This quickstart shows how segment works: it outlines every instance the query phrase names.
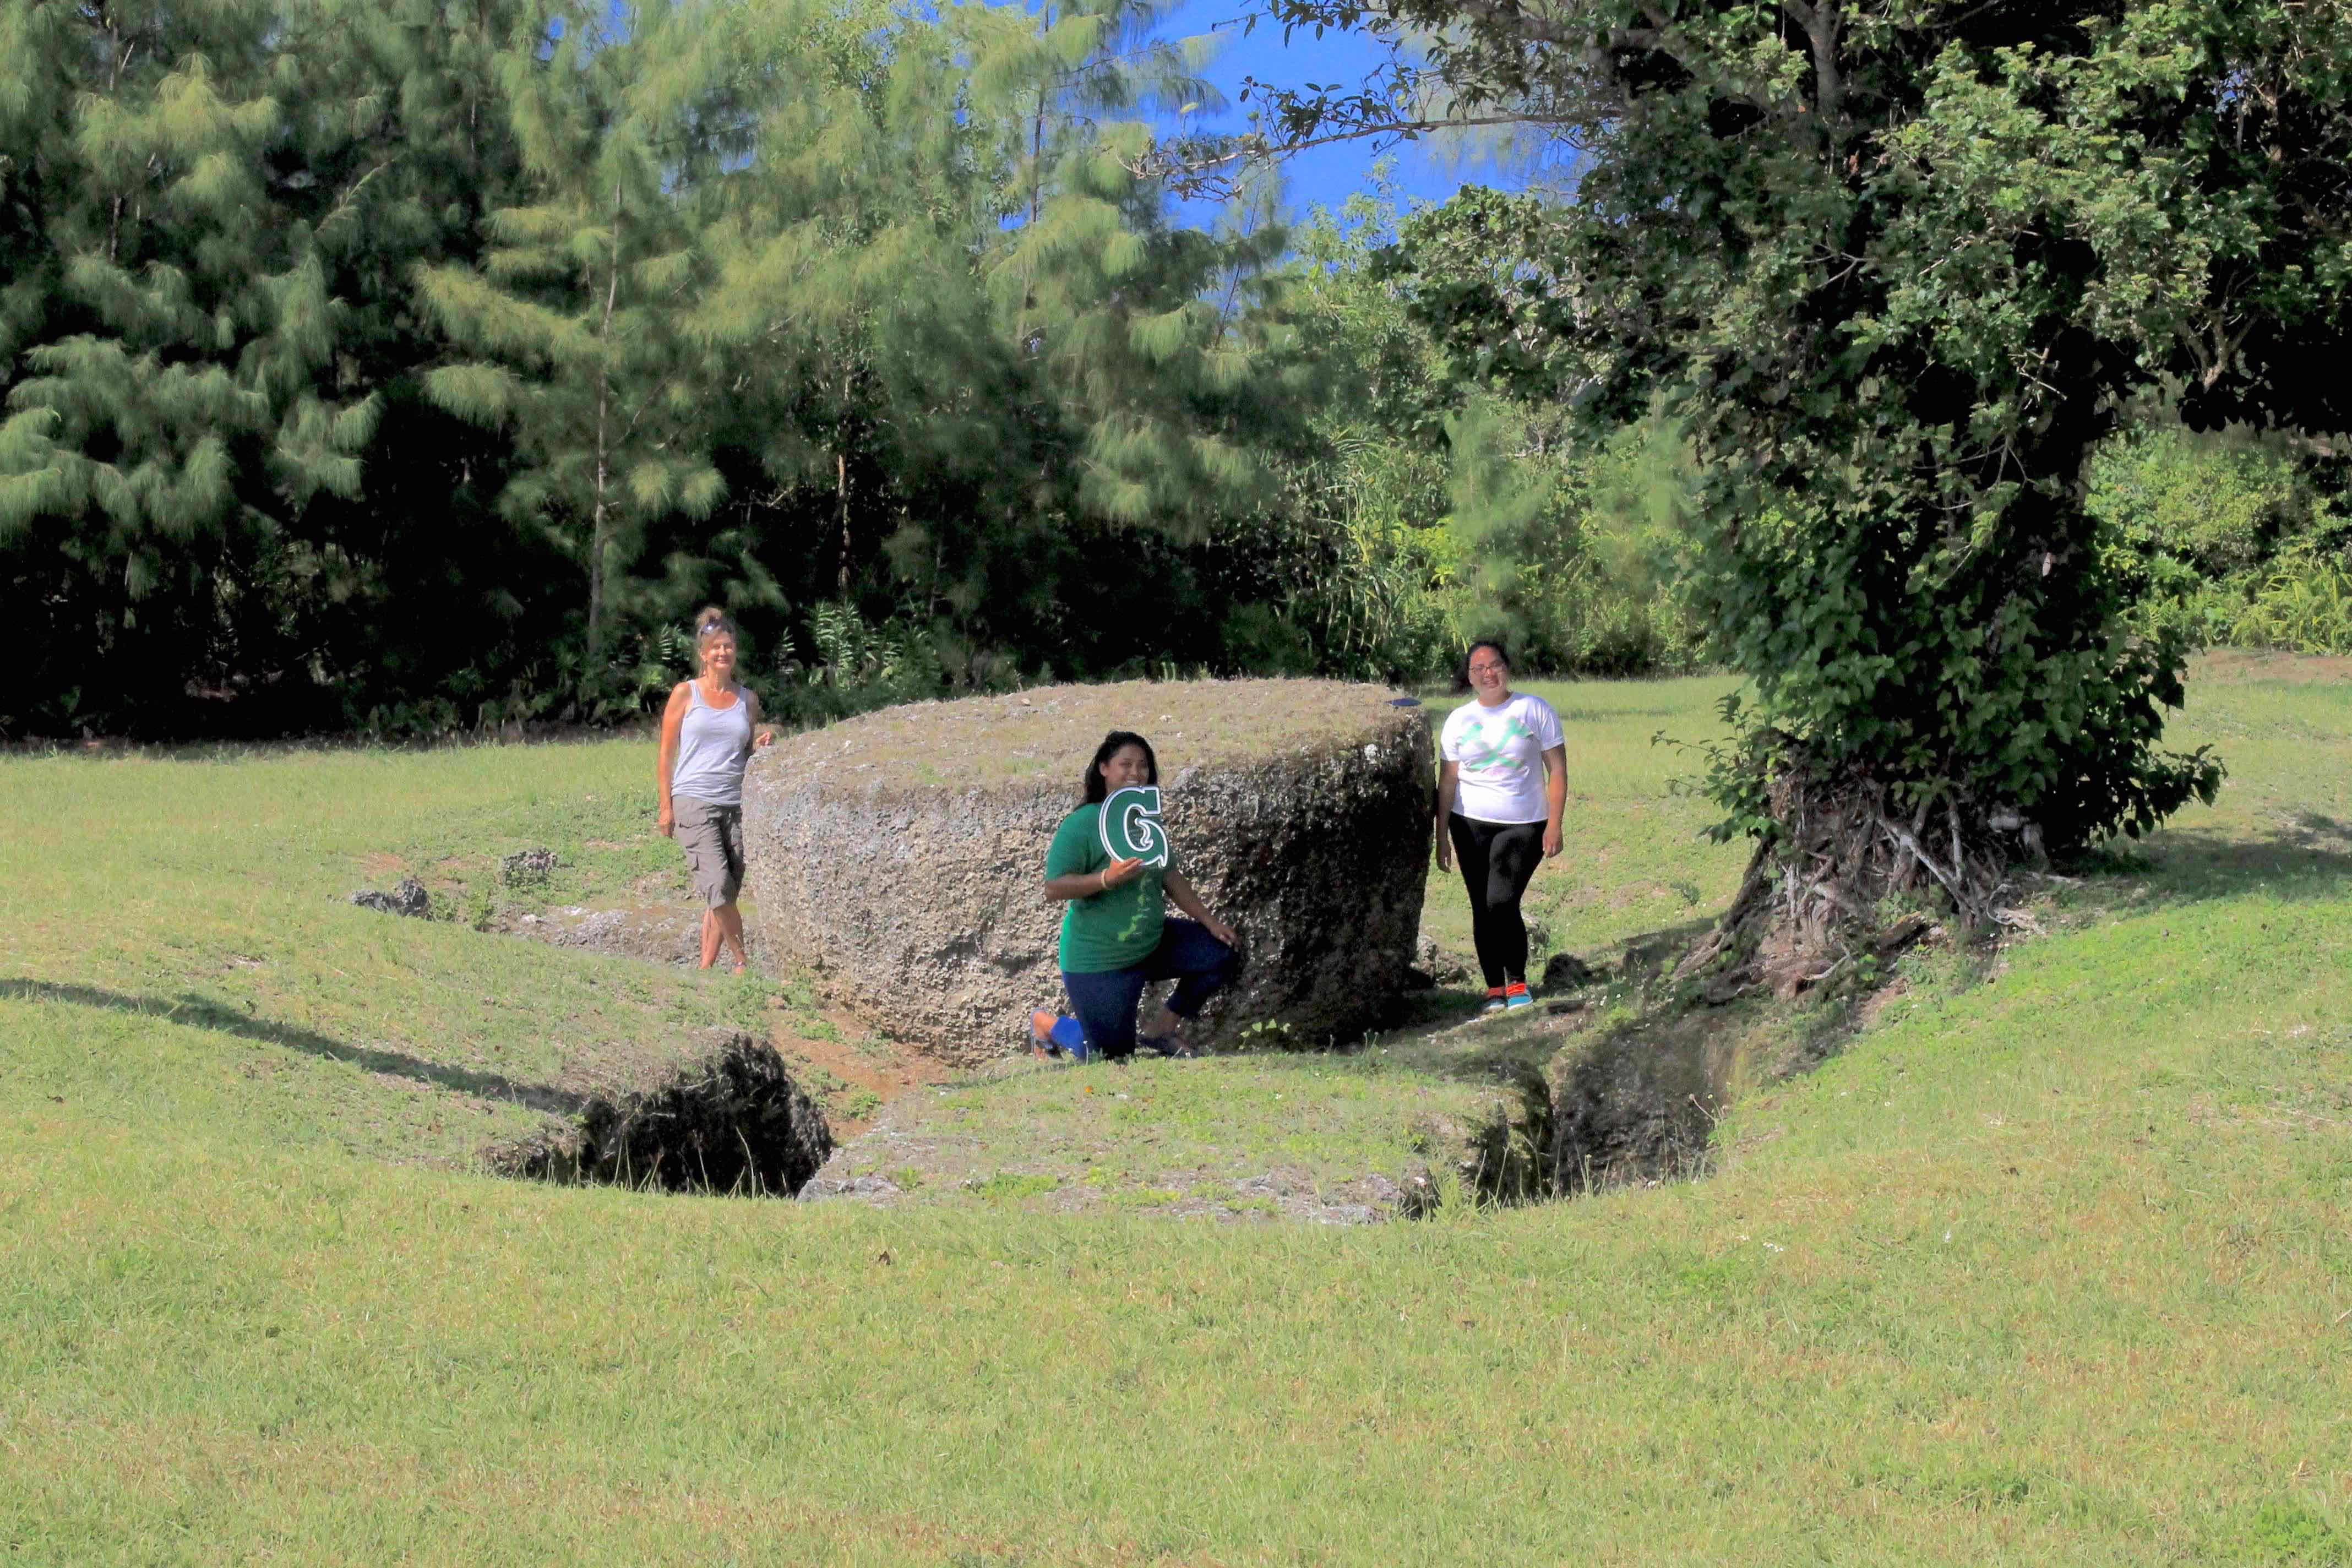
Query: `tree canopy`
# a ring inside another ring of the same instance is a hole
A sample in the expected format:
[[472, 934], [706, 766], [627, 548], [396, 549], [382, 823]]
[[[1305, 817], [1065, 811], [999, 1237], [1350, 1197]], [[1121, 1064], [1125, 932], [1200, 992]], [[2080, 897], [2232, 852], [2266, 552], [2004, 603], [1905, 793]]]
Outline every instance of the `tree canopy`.
[[219, 0], [200, 5], [0, 0], [0, 592], [19, 695], [0, 702], [0, 727], [181, 725], [191, 701], [263, 711], [254, 723], [432, 728], [551, 714], [623, 715], [677, 668], [664, 634], [705, 597], [738, 610], [772, 672], [891, 647], [946, 679], [1221, 658], [1217, 617], [1171, 648], [1141, 607], [1203, 594], [1192, 557], [1274, 492], [1266, 458], [1304, 426], [1278, 319], [1255, 309], [1280, 231], [1213, 234], [1170, 222], [1156, 183], [1135, 173], [1148, 137], [1136, 115], [1161, 97], [1202, 92], [1181, 47], [1137, 46], [1155, 13], [1132, 0], [1074, 0], [1040, 16], [975, 5], [919, 16], [865, 0], [789, 0], [759, 7], [663, 0], [623, 9], [557, 0]]
[[1691, 583], [1719, 653], [1753, 684], [1741, 742], [1713, 774], [1732, 828], [1765, 841], [1750, 901], [1772, 890], [1818, 932], [1893, 888], [1937, 884], [1979, 915], [2019, 854], [2145, 829], [2220, 782], [2216, 760], [2161, 750], [2163, 711], [2180, 701], [2183, 646], [2133, 616], [2136, 581], [2084, 493], [2090, 457], [2142, 397], [2169, 391], [2187, 420], [2342, 430], [2347, 395], [2323, 368], [2344, 346], [2352, 266], [2352, 19], [2339, 7], [2227, 0], [2054, 4], [2042, 0], [1613, 0], [1268, 1], [1268, 25], [1364, 27], [1399, 45], [1399, 67], [1369, 93], [1268, 94], [1272, 134], [1255, 143], [1182, 149], [1169, 166], [1196, 180], [1291, 142], [1411, 131], [1438, 92], [1450, 117], [1516, 119], [1549, 129], [1573, 153], [1573, 194], [1546, 205], [1469, 195], [1425, 223], [1421, 263], [1444, 273], [1449, 242], [1508, 240], [1503, 288], [1454, 270], [1422, 294], [1434, 330], [1521, 384], [1543, 386], [1599, 427], [1662, 412], [1689, 441], [1696, 480]]
[[[1465, 637], [1503, 629], [1539, 666], [1615, 671], [1707, 656], [1750, 677], [1741, 741], [1714, 775], [1730, 830], [1762, 839], [1759, 888], [1809, 854], [1838, 869], [1806, 898], [1822, 918], [1920, 878], [1978, 907], [2017, 857], [2146, 827], [2218, 782], [2215, 759], [2166, 753], [2161, 723], [2200, 628], [2271, 621], [2331, 647], [2345, 628], [2300, 629], [2347, 578], [2310, 484], [2250, 458], [2235, 468], [2132, 422], [2158, 403], [2192, 428], [2263, 426], [2313, 452], [2344, 422], [2347, 130], [2344, 16], [2271, 0], [2065, 3], [1267, 0], [1263, 25], [1366, 27], [1400, 48], [1360, 92], [1251, 93], [1258, 133], [1155, 142], [1147, 121], [1214, 96], [1141, 0], [905, 9], [866, 0], [657, 0], [622, 10], [561, 0], [0, 1], [0, 731], [343, 728], [427, 733], [537, 718], [626, 718], [679, 671], [684, 616], [717, 600], [746, 625], [751, 674], [802, 711], [1015, 679], [1186, 669], [1428, 675]], [[1318, 136], [1389, 134], [1438, 119], [1533, 124], [1573, 154], [1570, 184], [1402, 212], [1370, 199], [1299, 227], [1176, 222], [1168, 195]], [[2236, 521], [2190, 527], [2177, 499], [2221, 475]]]

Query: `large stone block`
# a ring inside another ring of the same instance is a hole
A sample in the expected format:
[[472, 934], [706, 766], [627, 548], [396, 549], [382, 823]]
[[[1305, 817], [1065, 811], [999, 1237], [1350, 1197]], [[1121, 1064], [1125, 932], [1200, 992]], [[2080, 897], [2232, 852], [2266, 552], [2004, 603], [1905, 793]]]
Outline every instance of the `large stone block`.
[[1180, 868], [1244, 940], [1248, 967], [1202, 1019], [1202, 1043], [1228, 1046], [1256, 1024], [1264, 1042], [1315, 1047], [1371, 1027], [1408, 982], [1425, 883], [1433, 794], [1432, 742], [1422, 709], [1396, 706], [1385, 688], [1328, 681], [1255, 680], [1076, 686], [898, 708], [787, 739], [755, 756], [745, 781], [749, 883], [768, 963], [812, 974], [830, 999], [875, 1026], [950, 1061], [972, 1064], [1025, 1046], [1028, 1011], [1063, 1003], [1055, 946], [1062, 910], [1042, 894], [1044, 856], [1055, 826], [1078, 803], [1083, 769], [1108, 730], [1129, 729], [1149, 737], [1159, 755], [1165, 820]]

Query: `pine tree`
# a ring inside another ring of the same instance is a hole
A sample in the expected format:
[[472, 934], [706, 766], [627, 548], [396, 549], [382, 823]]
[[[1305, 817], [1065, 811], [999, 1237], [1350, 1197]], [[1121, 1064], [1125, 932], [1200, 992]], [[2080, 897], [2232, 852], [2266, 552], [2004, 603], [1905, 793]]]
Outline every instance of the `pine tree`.
[[[950, 12], [934, 26], [901, 22], [887, 55], [768, 100], [754, 160], [738, 184], [703, 331], [734, 363], [740, 448], [773, 491], [762, 543], [772, 559], [798, 558], [810, 591], [861, 595], [866, 605], [910, 612], [952, 662], [987, 645], [1034, 649], [1079, 664], [1134, 657], [1171, 610], [1120, 616], [1098, 610], [1106, 596], [1150, 595], [1153, 572], [1111, 566], [1094, 546], [1108, 539], [1138, 562], [1171, 540], [1197, 540], [1253, 499], [1263, 480], [1249, 450], [1282, 414], [1284, 365], [1246, 310], [1256, 274], [1280, 247], [1270, 231], [1223, 240], [1168, 224], [1157, 185], [1136, 174], [1144, 129], [1098, 117], [1201, 88], [1182, 73], [1182, 49], [1122, 61], [1137, 6], [1061, 7], [1040, 22], [1002, 8]], [[781, 41], [767, 58], [806, 60], [806, 46]]]
[[29, 701], [5, 699], [0, 725], [184, 723], [191, 688], [275, 708], [258, 721], [443, 730], [548, 710], [551, 694], [609, 687], [630, 639], [711, 596], [750, 614], [778, 660], [807, 649], [823, 600], [829, 645], [895, 646], [937, 679], [1215, 656], [1221, 634], [1187, 610], [1249, 592], [1270, 452], [1298, 430], [1297, 363], [1265, 276], [1282, 238], [1263, 226], [1210, 235], [1171, 223], [1137, 114], [1201, 98], [1196, 48], [1141, 45], [1154, 13], [1126, 0], [906, 14], [877, 0], [677, 1], [616, 14], [581, 0], [0, 1], [0, 622]]
[[709, 272], [702, 232], [723, 196], [726, 161], [744, 152], [743, 127], [724, 96], [732, 73], [728, 32], [704, 10], [646, 6], [607, 26], [593, 9], [576, 7], [560, 17], [549, 47], [531, 38], [509, 47], [500, 67], [529, 200], [488, 216], [495, 247], [478, 266], [445, 265], [419, 272], [422, 295], [442, 327], [477, 356], [435, 369], [426, 382], [432, 397], [453, 414], [510, 432], [519, 460], [499, 500], [511, 522], [542, 524], [578, 552], [586, 572], [586, 650], [592, 662], [605, 655], [614, 587], [635, 563], [647, 514], [708, 515], [725, 486], [709, 457], [712, 419], [702, 357], [685, 330]]
[[186, 682], [268, 675], [304, 651], [301, 621], [352, 558], [337, 534], [363, 494], [363, 464], [403, 357], [399, 272], [448, 240], [447, 214], [494, 174], [495, 158], [462, 151], [480, 104], [461, 57], [466, 36], [426, 0], [316, 0], [285, 6], [235, 0], [194, 6], [110, 3], [78, 8], [19, 3], [0, 7], [5, 158], [8, 287], [0, 299], [0, 375], [7, 379], [7, 414], [0, 427], [0, 547], [15, 563], [16, 598], [49, 612], [19, 630], [35, 661], [69, 645], [89, 680], [70, 704], [100, 721], [174, 700]]

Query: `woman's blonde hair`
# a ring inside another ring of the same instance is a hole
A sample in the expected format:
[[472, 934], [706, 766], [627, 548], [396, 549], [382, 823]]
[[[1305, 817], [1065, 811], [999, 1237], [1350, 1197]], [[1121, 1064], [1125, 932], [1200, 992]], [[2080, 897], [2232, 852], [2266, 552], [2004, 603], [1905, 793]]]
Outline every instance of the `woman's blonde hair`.
[[712, 637], [723, 634], [735, 640], [740, 647], [740, 638], [735, 625], [723, 610], [714, 605], [698, 610], [692, 620], [695, 669], [698, 675], [703, 672], [707, 645]]

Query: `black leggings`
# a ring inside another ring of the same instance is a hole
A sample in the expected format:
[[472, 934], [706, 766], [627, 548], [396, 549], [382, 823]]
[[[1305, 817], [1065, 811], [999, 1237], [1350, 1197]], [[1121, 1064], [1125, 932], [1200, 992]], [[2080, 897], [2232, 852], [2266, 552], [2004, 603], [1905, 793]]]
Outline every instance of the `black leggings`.
[[1448, 833], [1468, 892], [1475, 949], [1486, 986], [1492, 989], [1525, 981], [1528, 943], [1519, 900], [1542, 857], [1543, 822], [1502, 824], [1476, 821], [1454, 812], [1448, 818]]

